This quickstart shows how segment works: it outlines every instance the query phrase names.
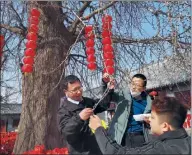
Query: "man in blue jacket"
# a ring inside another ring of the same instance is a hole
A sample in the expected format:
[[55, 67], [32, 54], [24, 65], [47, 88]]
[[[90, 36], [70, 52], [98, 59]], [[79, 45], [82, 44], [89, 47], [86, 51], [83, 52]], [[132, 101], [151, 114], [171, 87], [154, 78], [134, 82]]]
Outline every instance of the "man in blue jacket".
[[148, 143], [147, 143], [141, 147], [130, 148], [129, 146], [123, 147], [119, 145], [113, 140], [111, 140], [109, 136], [103, 127], [101, 127], [101, 122], [97, 115], [91, 116], [89, 124], [90, 128], [95, 129], [95, 136], [98, 144], [103, 154], [142, 154], [140, 155], [147, 154], [183, 154], [187, 155], [191, 154], [191, 137], [188, 135], [183, 127], [186, 117], [187, 113], [187, 109], [174, 97], [169, 97], [161, 96], [161, 97], [154, 99], [152, 103], [152, 110], [150, 120], [151, 131], [156, 137]]
[[113, 101], [117, 103], [118, 103], [118, 105], [116, 109], [115, 114], [112, 120], [109, 128], [108, 133], [110, 135], [111, 139], [115, 140], [119, 145], [133, 147], [142, 146], [143, 143], [148, 141], [149, 136], [145, 121], [141, 122], [137, 121], [133, 118], [133, 115], [143, 114], [146, 113], [150, 113], [151, 109], [151, 100], [150, 95], [149, 97], [145, 91], [147, 82], [147, 81], [146, 77], [142, 74], [135, 74], [132, 78], [130, 85], [130, 89], [126, 87], [123, 91], [113, 94]]

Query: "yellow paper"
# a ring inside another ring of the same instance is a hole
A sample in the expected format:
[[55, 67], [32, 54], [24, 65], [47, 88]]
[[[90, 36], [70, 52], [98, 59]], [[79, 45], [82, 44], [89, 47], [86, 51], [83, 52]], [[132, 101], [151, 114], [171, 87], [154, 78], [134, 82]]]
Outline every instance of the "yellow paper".
[[[101, 120], [101, 124], [103, 128], [104, 126], [104, 129], [107, 129], [108, 127], [107, 123], [103, 120]], [[92, 133], [95, 133], [95, 130], [91, 129]]]

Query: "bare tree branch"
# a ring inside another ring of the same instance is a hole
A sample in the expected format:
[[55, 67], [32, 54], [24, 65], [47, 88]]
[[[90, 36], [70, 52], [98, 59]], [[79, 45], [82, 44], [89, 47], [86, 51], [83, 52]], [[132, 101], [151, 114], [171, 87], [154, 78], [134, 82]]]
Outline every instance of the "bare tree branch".
[[[131, 39], [119, 37], [113, 37], [112, 40], [113, 38], [113, 43], [122, 43], [126, 44], [139, 43], [149, 44], [156, 43], [162, 41], [166, 41], [172, 43], [172, 38], [170, 37], [163, 37], [165, 38], [159, 37], [150, 38], [142, 39], [132, 39], [131, 37]], [[178, 41], [178, 42], [187, 46], [190, 46], [191, 44], [192, 43], [181, 42], [183, 41]]]
[[26, 31], [18, 27], [14, 27], [4, 24], [0, 24], [0, 28], [3, 28], [8, 30], [12, 32], [20, 35], [24, 37], [26, 36]]
[[86, 59], [86, 56], [85, 56], [78, 54], [70, 54], [69, 57], [80, 57], [84, 59]]
[[86, 20], [90, 18], [99, 12], [103, 11], [104, 10], [105, 10], [110, 7], [116, 3], [116, 1], [114, 1], [110, 3], [102, 8], [100, 8], [96, 10], [90, 14], [86, 16], [81, 18], [82, 20]]
[[[90, 5], [91, 1], [88, 1], [84, 3], [81, 9], [80, 8], [77, 14], [78, 17], [81, 17], [88, 6]], [[76, 28], [80, 21], [79, 18], [76, 18], [76, 19], [71, 26], [70, 31], [71, 32], [75, 32]]]

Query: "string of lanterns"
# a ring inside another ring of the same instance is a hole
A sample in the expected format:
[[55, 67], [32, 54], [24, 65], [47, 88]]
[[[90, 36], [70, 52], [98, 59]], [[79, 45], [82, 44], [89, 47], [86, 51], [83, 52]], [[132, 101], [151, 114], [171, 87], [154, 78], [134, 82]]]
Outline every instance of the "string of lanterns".
[[37, 43], [38, 35], [37, 37], [38, 29], [39, 19], [40, 15], [40, 11], [38, 9], [34, 8], [32, 10], [31, 8], [30, 14], [28, 20], [29, 24], [28, 29], [28, 33], [26, 39], [27, 37], [26, 49], [24, 53], [24, 57], [22, 61], [23, 61], [22, 72], [26, 73], [30, 73], [33, 72], [34, 56], [35, 58]]
[[93, 26], [91, 25], [87, 25], [85, 28], [86, 45], [86, 49], [87, 59], [88, 64], [87, 65], [88, 69], [92, 70], [96, 70], [97, 67], [96, 62], [95, 51], [94, 46], [95, 42], [94, 44], [95, 35], [93, 30]]
[[102, 19], [102, 38], [103, 50], [104, 66], [104, 72], [106, 72], [110, 74], [110, 75], [114, 74], [114, 59], [113, 61], [114, 57], [114, 56], [112, 44], [112, 38], [111, 40], [112, 32], [111, 33], [112, 25], [112, 17], [109, 15], [105, 15]]
[[[114, 66], [114, 56], [112, 44], [112, 38], [111, 40], [112, 32], [111, 33], [112, 25], [112, 17], [109, 15], [104, 15], [102, 19], [102, 39], [103, 49], [104, 67], [104, 71], [102, 72], [106, 72], [110, 74], [110, 75], [114, 74], [115, 71]], [[92, 25], [88, 25], [86, 26], [85, 27], [85, 31], [86, 45], [87, 63], [88, 61], [87, 68], [90, 70], [96, 70], [97, 66], [96, 65], [96, 59], [94, 55], [95, 54], [94, 43], [95, 36]]]
[[[26, 48], [23, 59], [21, 60], [23, 61], [22, 72], [26, 73], [30, 73], [34, 71], [33, 70], [34, 58], [36, 54], [37, 43], [38, 35], [37, 37], [38, 30], [38, 26], [39, 22], [40, 12], [38, 9], [35, 8], [31, 9], [30, 14], [28, 20], [29, 24], [28, 29]], [[111, 37], [112, 35], [111, 28], [112, 30], [112, 17], [109, 15], [105, 15], [102, 19], [102, 39], [103, 49], [104, 67], [104, 71], [102, 72], [106, 72], [110, 74], [110, 75], [114, 74], [115, 71], [114, 66], [114, 56]], [[95, 37], [94, 31], [92, 25], [88, 25], [84, 27], [86, 28], [85, 29], [86, 47], [87, 61], [88, 62], [87, 67], [89, 70], [96, 70], [97, 68], [96, 62], [95, 51], [94, 47], [95, 43], [94, 41]]]
[[3, 54], [3, 50], [4, 44], [5, 43], [4, 36], [2, 35], [0, 35], [0, 65], [1, 63], [2, 58]]

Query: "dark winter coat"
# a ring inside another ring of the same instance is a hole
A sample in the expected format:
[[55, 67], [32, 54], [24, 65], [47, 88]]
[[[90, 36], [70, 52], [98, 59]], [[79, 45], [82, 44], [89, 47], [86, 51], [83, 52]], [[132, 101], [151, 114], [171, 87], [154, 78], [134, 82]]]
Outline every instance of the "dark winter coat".
[[[101, 153], [95, 138], [90, 129], [88, 125], [89, 121], [90, 120], [84, 121], [80, 119], [79, 113], [85, 108], [93, 108], [93, 107], [98, 101], [99, 100], [94, 100], [89, 98], [83, 97], [83, 101], [81, 101], [78, 105], [70, 102], [66, 99], [64, 99], [58, 112], [59, 129], [62, 135], [63, 135], [63, 139], [66, 140], [68, 149], [69, 149], [69, 154], [82, 154], [97, 155], [101, 154]], [[104, 111], [108, 108], [110, 104], [111, 96], [113, 94], [113, 90], [111, 90], [108, 94], [97, 107], [94, 112], [95, 114], [100, 113]]]
[[123, 147], [119, 145], [114, 141], [110, 139], [110, 138], [103, 127], [99, 127], [96, 131], [95, 133], [96, 139], [101, 150], [103, 154], [138, 154], [136, 155], [142, 154], [140, 155], [147, 154], [154, 154], [152, 155], [159, 154], [183, 154], [187, 155], [191, 154], [191, 138], [186, 132], [184, 128], [173, 131], [169, 131], [159, 136], [151, 142], [147, 143], [141, 147], [131, 148], [127, 147]]

